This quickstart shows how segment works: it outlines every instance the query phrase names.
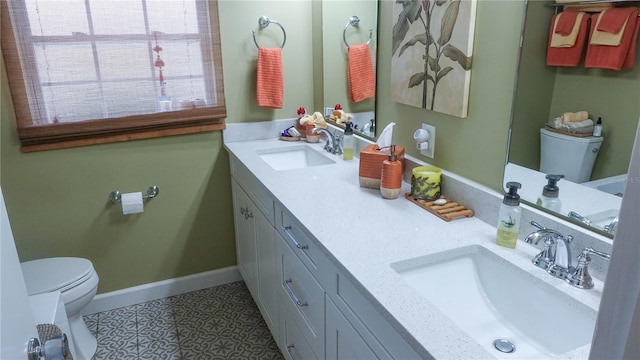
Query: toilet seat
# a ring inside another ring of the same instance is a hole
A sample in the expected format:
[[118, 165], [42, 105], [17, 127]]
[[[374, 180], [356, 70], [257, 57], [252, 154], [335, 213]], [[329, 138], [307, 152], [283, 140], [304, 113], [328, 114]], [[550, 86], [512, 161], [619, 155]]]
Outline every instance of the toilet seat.
[[50, 258], [28, 261], [21, 264], [24, 278], [27, 279], [26, 284], [28, 294], [32, 295], [55, 291], [65, 292], [85, 282], [96, 274], [91, 261], [86, 259], [70, 257], [61, 257], [57, 258]]

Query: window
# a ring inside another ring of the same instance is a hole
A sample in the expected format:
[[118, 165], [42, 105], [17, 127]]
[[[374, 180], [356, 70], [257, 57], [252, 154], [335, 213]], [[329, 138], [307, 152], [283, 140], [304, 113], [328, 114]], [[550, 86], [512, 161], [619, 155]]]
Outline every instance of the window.
[[217, 0], [14, 0], [2, 2], [2, 47], [17, 118], [18, 131], [23, 151], [37, 151], [93, 144], [224, 129], [225, 108], [224, 99]]

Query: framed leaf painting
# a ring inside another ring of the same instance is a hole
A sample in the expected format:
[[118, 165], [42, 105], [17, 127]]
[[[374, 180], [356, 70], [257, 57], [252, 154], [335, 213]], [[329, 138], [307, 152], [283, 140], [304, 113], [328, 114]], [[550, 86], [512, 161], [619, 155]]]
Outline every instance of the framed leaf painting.
[[393, 17], [396, 21], [393, 27], [391, 90], [393, 101], [463, 118], [467, 117], [472, 58], [473, 41], [477, 0], [405, 0], [393, 2]]

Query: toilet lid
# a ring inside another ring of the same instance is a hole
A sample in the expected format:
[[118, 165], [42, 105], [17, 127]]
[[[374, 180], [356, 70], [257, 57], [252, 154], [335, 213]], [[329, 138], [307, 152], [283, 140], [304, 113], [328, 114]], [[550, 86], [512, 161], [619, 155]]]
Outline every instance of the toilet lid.
[[28, 294], [32, 295], [59, 290], [63, 291], [85, 281], [94, 273], [91, 261], [82, 258], [66, 257], [40, 259], [21, 263], [23, 273]]

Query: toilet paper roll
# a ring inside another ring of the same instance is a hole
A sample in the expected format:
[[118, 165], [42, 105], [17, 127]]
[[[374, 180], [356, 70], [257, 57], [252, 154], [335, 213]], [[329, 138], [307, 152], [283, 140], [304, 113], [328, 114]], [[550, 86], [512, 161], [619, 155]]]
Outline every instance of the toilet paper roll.
[[143, 213], [143, 200], [141, 192], [136, 192], [134, 193], [125, 193], [121, 195], [121, 200], [123, 215], [133, 214], [138, 213]]

